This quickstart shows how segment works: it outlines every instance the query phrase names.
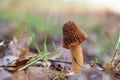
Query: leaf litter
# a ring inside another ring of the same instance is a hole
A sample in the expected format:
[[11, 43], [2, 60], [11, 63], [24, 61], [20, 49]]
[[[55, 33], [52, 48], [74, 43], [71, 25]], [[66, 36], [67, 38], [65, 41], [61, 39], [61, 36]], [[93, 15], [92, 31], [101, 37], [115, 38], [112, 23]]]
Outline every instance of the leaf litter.
[[[47, 56], [43, 56], [30, 51], [28, 47], [22, 45], [26, 45], [27, 41], [28, 40], [23, 40], [25, 44], [18, 42], [13, 41], [1, 40], [0, 45], [0, 52], [1, 56], [0, 61], [0, 73], [4, 75], [4, 74], [8, 74], [7, 75], [5, 78], [4, 76], [0, 78], [0, 79], [17, 80], [115, 80], [113, 79], [119, 80], [120, 76], [120, 61], [119, 56], [113, 59], [112, 64], [109, 62], [105, 64], [103, 64], [95, 60], [90, 63], [91, 64], [84, 64], [84, 66], [82, 71], [80, 74], [76, 74], [74, 73], [70, 75], [67, 74], [71, 71], [70, 70], [71, 61], [64, 61], [64, 57], [63, 55], [64, 53], [64, 49], [61, 49], [56, 52], [59, 53], [59, 57], [58, 59], [58, 55], [53, 55], [57, 58], [55, 59], [51, 59], [51, 57]], [[47, 51], [46, 41], [44, 44], [44, 48], [45, 52], [43, 55], [46, 53], [49, 55], [51, 53]], [[116, 48], [118, 46], [119, 49], [120, 43], [119, 38], [118, 41]], [[27, 65], [32, 62], [33, 63], [28, 66], [24, 68], [21, 68]], [[45, 57], [48, 57], [46, 63]], [[57, 49], [55, 46], [55, 44], [53, 44], [55, 48], [55, 50]], [[9, 51], [9, 54], [6, 54], [6, 52], [8, 53]], [[40, 57], [38, 56], [42, 56], [42, 58]], [[69, 51], [66, 52], [69, 53]], [[32, 61], [36, 61], [34, 62]], [[67, 68], [66, 66], [67, 64]], [[16, 53], [18, 54], [15, 54]]]

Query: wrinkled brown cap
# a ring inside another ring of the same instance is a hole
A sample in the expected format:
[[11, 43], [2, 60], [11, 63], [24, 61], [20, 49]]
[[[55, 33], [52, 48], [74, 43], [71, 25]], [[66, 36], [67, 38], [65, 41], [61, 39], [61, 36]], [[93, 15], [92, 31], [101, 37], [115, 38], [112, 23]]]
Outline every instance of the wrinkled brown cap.
[[63, 47], [67, 49], [69, 49], [71, 47], [80, 45], [83, 41], [87, 39], [87, 35], [76, 25], [73, 21], [69, 21], [63, 25]]

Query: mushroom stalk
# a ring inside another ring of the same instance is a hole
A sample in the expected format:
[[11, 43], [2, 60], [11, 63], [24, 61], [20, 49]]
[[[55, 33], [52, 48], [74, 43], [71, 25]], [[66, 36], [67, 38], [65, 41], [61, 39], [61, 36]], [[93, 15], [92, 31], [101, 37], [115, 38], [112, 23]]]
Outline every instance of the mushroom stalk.
[[83, 62], [83, 55], [81, 45], [77, 45], [79, 46], [75, 46], [70, 48], [72, 57], [72, 67], [71, 67], [73, 72], [78, 73], [82, 70]]

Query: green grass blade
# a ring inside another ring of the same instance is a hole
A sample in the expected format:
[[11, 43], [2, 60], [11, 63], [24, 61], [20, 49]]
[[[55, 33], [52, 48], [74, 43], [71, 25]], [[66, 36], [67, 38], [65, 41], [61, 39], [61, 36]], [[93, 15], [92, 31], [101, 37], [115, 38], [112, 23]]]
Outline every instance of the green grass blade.
[[53, 41], [52, 44], [52, 45], [55, 51], [59, 50], [57, 48], [57, 47]]
[[57, 49], [57, 47], [53, 41], [52, 44], [52, 45], [55, 51], [55, 53], [54, 54], [58, 56], [59, 59], [61, 59], [60, 53], [59, 55], [60, 50]]
[[[41, 55], [38, 56], [31, 59], [27, 62], [28, 64], [39, 58]], [[42, 53], [42, 55], [43, 55], [43, 54]]]
[[30, 66], [41, 59], [45, 58], [45, 57], [50, 55], [50, 53], [47, 53], [43, 55], [31, 62], [24, 66], [17, 71], [19, 71], [23, 70]]
[[33, 41], [31, 35], [28, 39], [27, 43], [27, 47], [29, 47], [32, 42]]
[[47, 53], [48, 52], [47, 47], [46, 41], [46, 37], [45, 35], [44, 46], [43, 44], [44, 48], [44, 52]]
[[117, 54], [117, 52], [120, 47], [120, 33], [119, 33], [116, 46], [115, 52], [113, 56], [111, 61], [111, 65], [112, 65], [112, 61], [113, 62], [115, 57]]
[[29, 25], [27, 21], [27, 28], [31, 37], [32, 37], [33, 42], [39, 54], [42, 54], [38, 46], [34, 36], [31, 30], [30, 25], [30, 23]]
[[120, 33], [117, 41], [116, 49], [119, 49], [120, 47]]

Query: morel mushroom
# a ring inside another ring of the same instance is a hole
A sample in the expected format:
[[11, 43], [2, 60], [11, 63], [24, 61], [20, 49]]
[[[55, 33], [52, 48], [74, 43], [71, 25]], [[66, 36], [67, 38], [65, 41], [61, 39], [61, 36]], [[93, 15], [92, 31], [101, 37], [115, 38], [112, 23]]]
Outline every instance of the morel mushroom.
[[83, 53], [81, 47], [81, 43], [87, 39], [87, 35], [72, 21], [68, 21], [68, 22], [64, 24], [63, 29], [63, 47], [67, 49], [70, 49], [72, 57], [72, 67], [71, 67], [73, 72], [78, 73], [81, 71], [83, 64]]

